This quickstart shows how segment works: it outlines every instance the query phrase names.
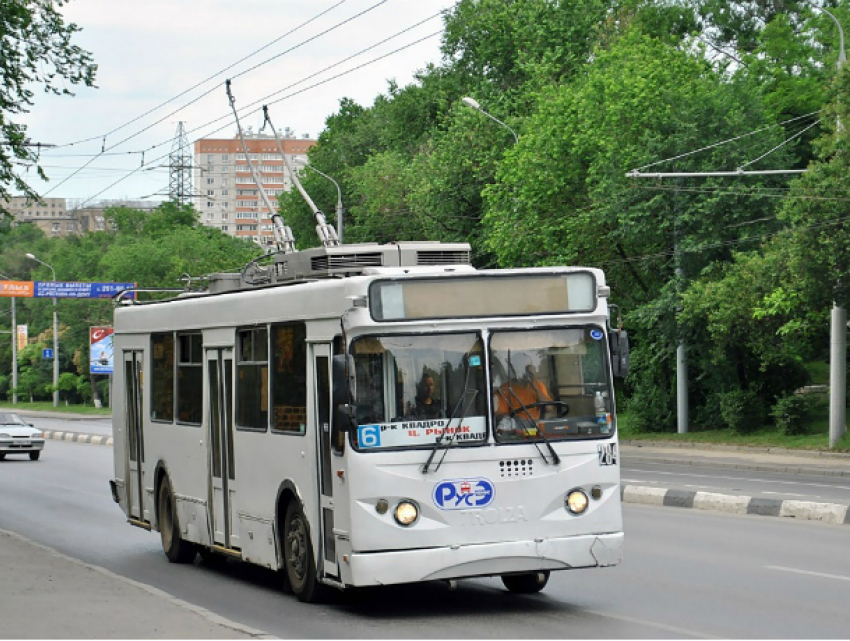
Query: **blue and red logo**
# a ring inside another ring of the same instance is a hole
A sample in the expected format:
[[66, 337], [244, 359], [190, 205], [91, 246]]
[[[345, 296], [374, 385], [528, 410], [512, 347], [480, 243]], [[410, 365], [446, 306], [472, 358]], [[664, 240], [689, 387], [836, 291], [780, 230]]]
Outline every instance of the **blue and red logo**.
[[435, 486], [432, 496], [435, 505], [442, 510], [452, 510], [477, 509], [486, 507], [493, 502], [495, 494], [494, 485], [487, 478], [480, 477], [465, 479], [454, 479], [442, 481]]

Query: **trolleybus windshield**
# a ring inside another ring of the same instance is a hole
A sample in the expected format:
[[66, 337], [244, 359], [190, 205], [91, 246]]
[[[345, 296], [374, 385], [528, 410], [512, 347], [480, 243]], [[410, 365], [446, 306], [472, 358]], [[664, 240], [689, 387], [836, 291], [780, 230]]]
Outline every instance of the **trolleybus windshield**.
[[459, 334], [371, 336], [358, 338], [353, 344], [356, 374], [356, 393], [357, 445], [362, 449], [433, 446], [438, 439], [449, 437], [454, 444], [463, 445], [483, 442], [487, 436], [485, 367], [482, 341], [476, 333]]
[[490, 338], [490, 368], [496, 441], [504, 443], [543, 437], [548, 440], [578, 439], [609, 436], [614, 429], [608, 383], [605, 334], [597, 325], [579, 328], [512, 331], [494, 331]]
[[487, 439], [487, 423], [493, 425], [497, 443], [569, 440], [608, 437], [614, 432], [604, 330], [593, 325], [584, 327], [493, 331], [489, 339], [489, 377], [485, 371], [484, 342], [476, 333], [369, 336], [354, 340], [353, 348], [356, 376], [356, 446], [364, 450], [434, 446], [435, 442], [451, 446], [480, 444]]

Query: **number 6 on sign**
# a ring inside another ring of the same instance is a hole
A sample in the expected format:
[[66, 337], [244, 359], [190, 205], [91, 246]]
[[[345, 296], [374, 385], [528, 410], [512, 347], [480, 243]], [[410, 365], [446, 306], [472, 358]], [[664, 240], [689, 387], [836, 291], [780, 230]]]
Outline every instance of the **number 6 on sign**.
[[378, 425], [364, 425], [358, 427], [358, 440], [361, 447], [367, 448], [380, 447], [380, 429]]

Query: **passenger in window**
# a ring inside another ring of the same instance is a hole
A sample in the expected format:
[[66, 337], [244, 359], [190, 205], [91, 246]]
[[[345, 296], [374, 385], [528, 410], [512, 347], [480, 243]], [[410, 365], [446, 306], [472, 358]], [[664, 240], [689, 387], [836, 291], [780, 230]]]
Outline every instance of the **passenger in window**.
[[510, 414], [514, 413], [515, 418], [537, 421], [541, 416], [541, 408], [533, 405], [539, 403], [550, 403], [554, 401], [544, 383], [539, 380], [530, 355], [522, 352], [509, 354], [508, 381], [498, 386], [494, 392], [494, 413], [498, 429], [515, 429]]
[[417, 393], [409, 408], [409, 414], [417, 418], [425, 418], [427, 419], [440, 417], [441, 409], [440, 402], [433, 397], [435, 386], [433, 377], [424, 372], [417, 386]]

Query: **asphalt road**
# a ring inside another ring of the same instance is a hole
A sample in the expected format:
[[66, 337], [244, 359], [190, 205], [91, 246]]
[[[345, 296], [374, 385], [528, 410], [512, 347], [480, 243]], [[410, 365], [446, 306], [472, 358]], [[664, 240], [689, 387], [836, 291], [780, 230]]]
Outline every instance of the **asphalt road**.
[[755, 496], [770, 498], [845, 504], [850, 503], [850, 478], [809, 475], [722, 469], [664, 464], [630, 462], [628, 454], [623, 454], [622, 483], [718, 493], [739, 496]]
[[[850, 623], [850, 528], [818, 523], [636, 505], [624, 505], [626, 537], [625, 561], [615, 568], [556, 573], [543, 593], [529, 598], [507, 594], [497, 579], [464, 580], [453, 593], [440, 583], [375, 589], [317, 606], [304, 605], [280, 591], [276, 573], [238, 563], [169, 565], [160, 549], [158, 535], [128, 526], [110, 497], [107, 483], [112, 471], [112, 448], [51, 440], [40, 462], [11, 458], [0, 465], [0, 526], [84, 561], [147, 584], [231, 619], [280, 637], [317, 638], [711, 638], [846, 638]], [[37, 603], [41, 577], [33, 577], [33, 600]]]

